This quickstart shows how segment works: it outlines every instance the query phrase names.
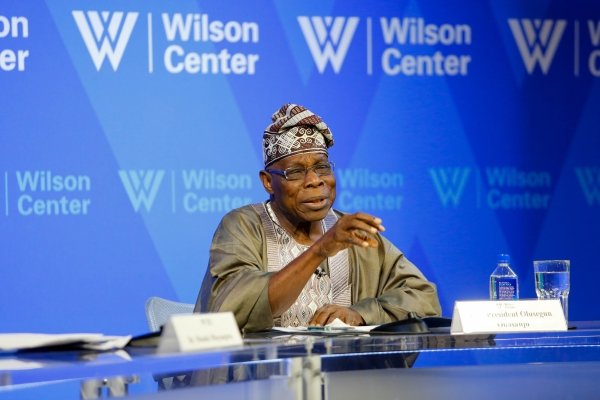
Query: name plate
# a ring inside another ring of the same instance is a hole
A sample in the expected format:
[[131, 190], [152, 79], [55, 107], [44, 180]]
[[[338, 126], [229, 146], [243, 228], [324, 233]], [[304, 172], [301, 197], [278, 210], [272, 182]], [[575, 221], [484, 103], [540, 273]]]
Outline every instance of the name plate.
[[552, 298], [552, 300], [529, 300], [507, 301], [456, 301], [454, 308], [451, 329], [451, 334], [476, 333], [519, 332], [562, 331], [568, 330], [560, 301]]
[[185, 314], [175, 315], [171, 316], [168, 322], [164, 325], [157, 351], [159, 353], [186, 352], [217, 348], [235, 346], [241, 346], [243, 342], [236, 322], [232, 312], [223, 312], [221, 313]]

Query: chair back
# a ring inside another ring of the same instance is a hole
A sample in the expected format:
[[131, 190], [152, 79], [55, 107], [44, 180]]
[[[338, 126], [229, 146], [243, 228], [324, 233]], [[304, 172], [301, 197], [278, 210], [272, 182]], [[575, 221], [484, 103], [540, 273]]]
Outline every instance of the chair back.
[[178, 314], [188, 314], [193, 313], [194, 308], [194, 304], [179, 302], [162, 298], [157, 296], [149, 297], [145, 304], [145, 311], [149, 329], [154, 332], [159, 331], [162, 325], [166, 323], [171, 315]]

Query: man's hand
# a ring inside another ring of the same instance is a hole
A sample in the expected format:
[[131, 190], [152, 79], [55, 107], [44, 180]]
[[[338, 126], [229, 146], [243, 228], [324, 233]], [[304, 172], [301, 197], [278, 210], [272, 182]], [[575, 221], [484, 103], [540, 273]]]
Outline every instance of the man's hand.
[[364, 247], [370, 247], [374, 248], [378, 246], [378, 242], [372, 235], [385, 230], [381, 219], [366, 213], [359, 212], [353, 214], [345, 215], [338, 220], [335, 225], [324, 234], [315, 244], [318, 246], [320, 254], [325, 257], [330, 257], [342, 250], [350, 247], [354, 245]]
[[353, 309], [336, 305], [330, 304], [324, 306], [317, 310], [309, 323], [312, 326], [323, 326], [334, 321], [337, 317], [346, 324], [354, 326], [365, 325], [365, 322], [361, 315]]

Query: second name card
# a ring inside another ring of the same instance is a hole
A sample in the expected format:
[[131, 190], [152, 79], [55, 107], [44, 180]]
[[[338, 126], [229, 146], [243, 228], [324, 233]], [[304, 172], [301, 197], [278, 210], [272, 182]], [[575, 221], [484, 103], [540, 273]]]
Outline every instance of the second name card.
[[567, 326], [559, 300], [520, 300], [516, 301], [456, 301], [454, 308], [451, 329], [451, 333], [455, 334], [470, 333], [521, 332], [560, 331], [567, 331]]

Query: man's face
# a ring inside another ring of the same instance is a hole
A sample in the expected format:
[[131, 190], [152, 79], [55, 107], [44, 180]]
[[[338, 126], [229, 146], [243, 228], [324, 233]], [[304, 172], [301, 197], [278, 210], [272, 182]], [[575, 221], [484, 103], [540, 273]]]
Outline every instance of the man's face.
[[[261, 173], [261, 177], [266, 190], [271, 195], [273, 207], [293, 225], [305, 222], [312, 222], [322, 220], [333, 205], [336, 193], [336, 181], [333, 173], [319, 176], [314, 170], [308, 170], [304, 179], [292, 180], [286, 180], [284, 176], [273, 173]], [[310, 168], [323, 163], [328, 163], [328, 155], [321, 153], [306, 153], [287, 157], [271, 165], [267, 170], [285, 170]]]

